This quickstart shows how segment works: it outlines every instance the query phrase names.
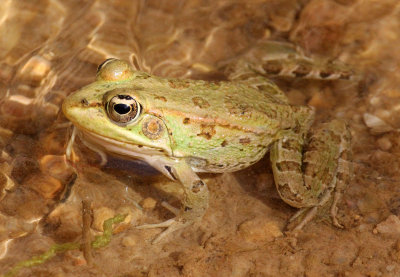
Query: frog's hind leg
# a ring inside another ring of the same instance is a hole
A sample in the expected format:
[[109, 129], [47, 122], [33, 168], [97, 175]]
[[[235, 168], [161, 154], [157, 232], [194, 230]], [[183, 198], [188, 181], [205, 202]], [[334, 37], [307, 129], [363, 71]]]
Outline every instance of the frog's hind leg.
[[272, 41], [261, 41], [246, 52], [239, 58], [230, 64], [225, 69], [225, 74], [232, 80], [243, 80], [247, 79], [255, 74], [268, 77], [283, 77], [309, 79], [333, 80], [340, 79], [348, 80], [354, 77], [354, 72], [349, 66], [337, 60], [333, 61], [319, 58], [311, 58], [305, 55], [301, 49], [289, 43], [284, 42]]
[[273, 145], [271, 151], [271, 159], [274, 176], [277, 189], [284, 201], [291, 205], [301, 209], [292, 218], [288, 228], [296, 230], [300, 229], [315, 216], [323, 211], [330, 203], [330, 212], [333, 224], [338, 227], [342, 227], [337, 219], [337, 204], [343, 191], [350, 179], [351, 174], [350, 151], [350, 133], [347, 126], [343, 121], [338, 120], [334, 120], [330, 122], [322, 124], [312, 135], [305, 144], [301, 136], [291, 133], [287, 134]]
[[180, 210], [165, 204], [163, 206], [175, 214], [176, 217], [157, 224], [148, 224], [135, 227], [141, 229], [167, 227], [152, 243], [157, 243], [170, 233], [183, 228], [201, 219], [208, 207], [209, 195], [207, 186], [184, 160], [171, 167], [172, 176], [174, 176], [182, 184], [184, 192], [182, 201], [182, 205]]

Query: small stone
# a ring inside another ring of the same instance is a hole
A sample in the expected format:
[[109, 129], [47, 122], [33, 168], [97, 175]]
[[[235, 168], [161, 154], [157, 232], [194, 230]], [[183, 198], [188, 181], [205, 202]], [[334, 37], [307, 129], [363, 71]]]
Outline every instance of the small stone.
[[120, 207], [117, 211], [118, 214], [128, 214], [127, 218], [123, 221], [126, 222], [137, 222], [143, 216], [143, 212], [137, 208], [132, 206], [123, 206], [125, 207]]
[[103, 224], [105, 220], [112, 218], [115, 216], [115, 211], [107, 207], [99, 207], [101, 208], [94, 209], [93, 212], [93, 218], [92, 228], [98, 231], [103, 231]]
[[362, 217], [360, 215], [356, 214], [357, 215], [353, 215], [355, 216], [353, 217], [355, 221], [357, 221], [361, 220]]
[[389, 150], [392, 146], [392, 144], [388, 137], [381, 137], [383, 138], [379, 138], [377, 141], [378, 146], [381, 150], [385, 151]]
[[139, 218], [143, 215], [142, 211], [136, 208], [129, 206], [124, 206], [117, 209], [116, 214], [125, 215], [127, 215], [126, 216], [123, 222], [122, 222], [116, 226], [115, 227], [113, 233], [119, 233], [124, 231], [130, 227], [130, 224], [133, 220], [133, 222], [137, 222]]
[[136, 244], [137, 246], [138, 238], [136, 235], [127, 235], [129, 236], [124, 236], [122, 240], [121, 241], [122, 245], [126, 247], [134, 247]]
[[57, 196], [58, 193], [62, 191], [63, 187], [63, 186], [59, 180], [51, 176], [45, 174], [41, 174], [39, 173], [32, 176], [25, 181], [24, 184], [28, 186], [38, 193], [43, 197], [47, 199], [52, 199]]
[[400, 219], [395, 215], [390, 215], [386, 220], [378, 224], [374, 230], [378, 233], [390, 236], [399, 236], [400, 234]]
[[46, 59], [40, 56], [33, 56], [28, 60], [22, 68], [20, 74], [24, 74], [26, 79], [27, 78], [28, 78], [35, 81], [39, 81], [41, 80], [47, 75], [51, 68], [51, 66], [50, 62]]
[[358, 225], [357, 230], [360, 232], [364, 232], [369, 230], [367, 229], [370, 229], [368, 224], [364, 224], [362, 223]]
[[312, 97], [307, 104], [314, 107], [318, 109], [331, 109], [334, 104], [334, 102], [332, 98], [332, 95], [328, 94], [329, 93], [316, 92]]
[[144, 199], [140, 202], [140, 204], [144, 210], [152, 210], [156, 207], [157, 201], [154, 199], [150, 197], [148, 197]]
[[329, 258], [329, 263], [330, 265], [343, 266], [352, 262], [357, 256], [357, 246], [351, 242], [347, 242], [347, 243], [341, 245], [337, 245], [336, 247], [331, 249], [332, 252]]
[[65, 254], [65, 259], [67, 262], [71, 262], [74, 266], [82, 266], [87, 265], [86, 261], [82, 252], [83, 251], [74, 250], [70, 250], [72, 251], [67, 251]]
[[392, 127], [380, 118], [372, 114], [368, 113], [364, 113], [363, 116], [364, 121], [368, 128], [369, 127], [370, 128], [372, 133], [374, 134], [378, 134], [388, 132], [393, 130], [393, 127]]
[[269, 242], [274, 240], [274, 239], [283, 235], [277, 223], [273, 221], [268, 221], [261, 218], [257, 218], [252, 220], [246, 221], [239, 226], [238, 232], [246, 241], [255, 243], [264, 242]]
[[394, 270], [396, 266], [394, 265], [388, 265], [387, 267], [386, 265], [386, 269], [389, 273], [390, 272]]
[[12, 173], [11, 171], [11, 176], [17, 183], [21, 183], [30, 175], [36, 173], [40, 171], [39, 168], [37, 161], [31, 158], [20, 156], [18, 156], [13, 162], [12, 167], [13, 165]]
[[14, 186], [15, 185], [11, 178], [8, 177], [8, 175], [2, 172], [0, 172], [0, 201], [6, 195], [6, 191], [9, 190], [11, 190]]

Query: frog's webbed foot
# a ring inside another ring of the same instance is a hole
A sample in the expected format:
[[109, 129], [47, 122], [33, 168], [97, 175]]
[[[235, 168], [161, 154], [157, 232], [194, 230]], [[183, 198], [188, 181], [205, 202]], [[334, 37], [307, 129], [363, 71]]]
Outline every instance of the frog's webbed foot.
[[177, 209], [167, 203], [163, 202], [162, 205], [176, 215], [176, 217], [160, 223], [154, 224], [147, 224], [135, 227], [138, 229], [163, 228], [167, 228], [152, 241], [153, 244], [157, 243], [171, 233], [190, 225], [198, 220], [202, 218], [208, 206], [208, 201], [209, 197], [208, 193], [208, 189], [206, 185], [194, 172], [189, 165], [188, 165], [183, 161], [173, 166], [172, 169], [173, 174], [183, 186], [184, 193], [182, 201], [182, 205], [181, 209]]
[[[329, 201], [323, 201], [319, 205], [311, 207], [305, 207], [300, 209], [290, 218], [287, 226], [287, 230], [291, 231], [295, 231], [300, 230], [307, 224], [315, 217], [319, 214], [324, 214], [323, 206]], [[341, 196], [341, 192], [336, 191], [333, 197], [333, 201], [331, 201], [330, 208], [330, 215], [332, 223], [334, 226], [342, 230], [344, 227], [337, 218], [337, 210], [338, 212], [337, 204]]]
[[[297, 134], [289, 134], [283, 139], [274, 144], [271, 150], [271, 158], [275, 181], [278, 190], [283, 200], [292, 206], [300, 209], [291, 219], [287, 229], [291, 230], [299, 230], [316, 216], [324, 215], [328, 208], [330, 208], [330, 215], [333, 223], [336, 227], [343, 228], [337, 219], [337, 205], [340, 198], [351, 177], [351, 153], [350, 144], [351, 138], [349, 130], [345, 123], [339, 120], [332, 120], [332, 121], [321, 125], [312, 135], [305, 146], [302, 137]], [[304, 154], [299, 151], [303, 148]]]

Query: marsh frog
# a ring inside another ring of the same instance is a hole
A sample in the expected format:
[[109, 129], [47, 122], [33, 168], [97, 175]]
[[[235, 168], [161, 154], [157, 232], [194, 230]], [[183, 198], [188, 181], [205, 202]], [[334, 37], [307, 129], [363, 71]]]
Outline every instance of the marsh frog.
[[346, 124], [339, 120], [333, 120], [311, 129], [314, 118], [314, 111], [312, 107], [289, 105], [285, 94], [273, 83], [264, 78], [214, 82], [195, 80], [163, 78], [133, 69], [128, 62], [116, 59], [108, 59], [99, 67], [95, 81], [66, 97], [62, 108], [65, 115], [75, 126], [82, 141], [98, 150], [127, 158], [143, 160], [171, 179], [181, 184], [184, 192], [180, 210], [170, 208], [177, 216], [162, 223], [139, 226], [140, 229], [167, 227], [153, 242], [157, 242], [168, 234], [201, 219], [208, 207], [209, 193], [206, 183], [195, 173], [200, 172], [220, 173], [241, 170], [255, 163], [269, 151], [275, 183], [280, 196], [287, 204], [300, 209], [301, 220], [295, 228], [299, 229], [315, 215], [320, 207], [330, 207], [333, 224], [341, 227], [336, 218], [337, 202], [349, 178], [350, 133]]

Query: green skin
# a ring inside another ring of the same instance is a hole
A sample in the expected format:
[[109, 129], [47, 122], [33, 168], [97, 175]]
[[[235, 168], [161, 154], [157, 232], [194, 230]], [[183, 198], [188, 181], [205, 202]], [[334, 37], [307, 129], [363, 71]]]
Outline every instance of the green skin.
[[[206, 184], [197, 176], [196, 172], [231, 172], [245, 168], [258, 161], [269, 151], [276, 185], [282, 199], [292, 206], [301, 208], [302, 219], [295, 228], [300, 228], [315, 215], [318, 207], [331, 203], [331, 213], [334, 225], [340, 226], [336, 219], [336, 204], [348, 178], [349, 168], [350, 134], [345, 124], [337, 119], [323, 125], [311, 133], [310, 128], [313, 122], [314, 112], [310, 107], [289, 105], [285, 96], [277, 86], [263, 78], [249, 79], [244, 81], [214, 82], [191, 80], [165, 79], [133, 70], [127, 62], [113, 59], [106, 62], [99, 68], [95, 82], [68, 96], [63, 103], [63, 111], [67, 118], [75, 125], [82, 140], [94, 149], [128, 158], [141, 159], [147, 162], [171, 179], [182, 183], [184, 194], [180, 211], [175, 211], [176, 217], [160, 224], [143, 225], [137, 228], [169, 227], [153, 242], [159, 242], [165, 235], [190, 224], [202, 218], [208, 206], [208, 190]], [[129, 122], [122, 122], [109, 103], [128, 103], [124, 100], [119, 100], [118, 95], [130, 96], [132, 100], [127, 101], [141, 106], [138, 113], [132, 111], [133, 120]]]

